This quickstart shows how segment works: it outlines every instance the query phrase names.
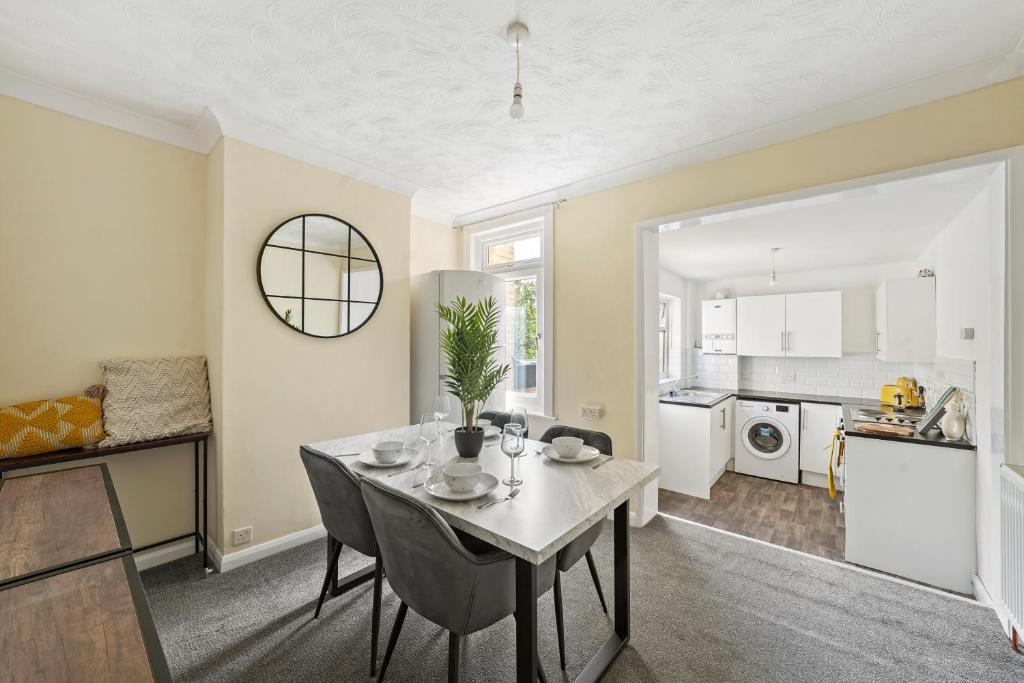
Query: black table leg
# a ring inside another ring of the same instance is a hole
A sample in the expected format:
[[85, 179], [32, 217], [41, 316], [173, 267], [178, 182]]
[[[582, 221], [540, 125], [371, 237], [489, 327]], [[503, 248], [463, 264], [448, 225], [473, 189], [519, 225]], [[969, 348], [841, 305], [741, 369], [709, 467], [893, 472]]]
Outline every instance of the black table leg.
[[516, 680], [520, 683], [537, 681], [537, 602], [536, 598], [538, 566], [526, 560], [516, 557]]
[[195, 543], [194, 551], [197, 555], [200, 551], [199, 518], [199, 443], [197, 440], [194, 444], [194, 476], [193, 483], [194, 505], [194, 539]]
[[614, 632], [606, 642], [594, 656], [576, 680], [589, 682], [601, 680], [607, 671], [629, 641], [630, 635], [629, 555], [629, 509], [627, 500], [614, 509]]
[[206, 573], [211, 573], [213, 570], [210, 564], [210, 555], [208, 539], [208, 481], [209, 471], [208, 448], [208, 440], [204, 438], [202, 442], [203, 462], [203, 493], [202, 497], [203, 501], [203, 565]]

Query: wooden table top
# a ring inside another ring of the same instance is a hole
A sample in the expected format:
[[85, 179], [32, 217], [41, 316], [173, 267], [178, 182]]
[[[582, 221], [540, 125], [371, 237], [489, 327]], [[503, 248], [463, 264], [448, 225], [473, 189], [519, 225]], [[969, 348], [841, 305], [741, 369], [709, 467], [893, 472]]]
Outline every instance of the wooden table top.
[[[477, 509], [480, 504], [503, 497], [510, 491], [503, 483], [485, 497], [469, 501], [447, 501], [426, 493], [423, 486], [412, 487], [424, 479], [423, 470], [389, 477], [390, 473], [409, 467], [379, 468], [365, 465], [349, 454], [367, 453], [374, 441], [395, 439], [414, 444], [419, 426], [410, 426], [311, 444], [306, 447], [335, 457], [361, 476], [377, 479], [392, 487], [430, 504], [453, 526], [535, 564], [540, 564], [574, 538], [600, 520], [657, 476], [659, 467], [616, 457], [595, 470], [592, 463], [564, 463], [552, 461], [538, 452], [548, 444], [527, 439], [525, 456], [519, 458], [518, 477], [524, 481], [517, 497], [484, 510]], [[496, 439], [488, 440], [477, 461], [484, 471], [502, 479], [508, 476], [510, 461], [501, 451]], [[459, 458], [449, 435], [438, 458], [442, 463]]]
[[53, 570], [81, 561], [113, 554], [130, 552], [131, 545], [105, 464], [2, 480], [0, 484], [0, 587], [25, 577]]
[[0, 591], [0, 614], [4, 614], [5, 626], [0, 631], [0, 679], [15, 681], [140, 681], [169, 680], [165, 661], [144, 603], [140, 606], [141, 584], [133, 588], [128, 575], [134, 575], [134, 565], [126, 569], [126, 563], [133, 562], [130, 557], [117, 557]]

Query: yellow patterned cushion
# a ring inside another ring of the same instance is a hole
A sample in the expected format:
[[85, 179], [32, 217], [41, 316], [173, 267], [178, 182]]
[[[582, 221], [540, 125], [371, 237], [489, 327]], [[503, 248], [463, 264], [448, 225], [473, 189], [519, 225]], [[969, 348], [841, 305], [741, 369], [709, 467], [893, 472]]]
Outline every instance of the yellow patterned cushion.
[[97, 444], [106, 436], [103, 430], [101, 399], [82, 394], [49, 400], [32, 401], [12, 406], [0, 408], [0, 458], [23, 456]]

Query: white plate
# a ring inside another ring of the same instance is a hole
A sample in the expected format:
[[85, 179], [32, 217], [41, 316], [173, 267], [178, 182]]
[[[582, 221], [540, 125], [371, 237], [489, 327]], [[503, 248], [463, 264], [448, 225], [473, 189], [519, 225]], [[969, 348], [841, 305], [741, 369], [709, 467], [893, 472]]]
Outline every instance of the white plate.
[[359, 454], [358, 461], [363, 464], [371, 467], [382, 468], [388, 468], [403, 465], [409, 463], [418, 453], [405, 449], [396, 461], [391, 463], [384, 463], [377, 460], [374, 456], [372, 452], [364, 452]]
[[500, 436], [502, 432], [498, 427], [491, 425], [486, 425], [484, 428], [484, 438], [492, 438]]
[[480, 480], [472, 490], [467, 492], [453, 492], [443, 480], [428, 481], [424, 487], [427, 492], [434, 496], [447, 500], [459, 501], [475, 499], [486, 495], [495, 489], [498, 485], [498, 479], [492, 475], [485, 472], [481, 474]]
[[549, 445], [542, 448], [542, 453], [549, 458], [558, 462], [571, 463], [583, 463], [588, 462], [598, 457], [600, 453], [597, 449], [586, 445], [582, 446], [580, 454], [574, 458], [565, 458], [559, 455], [554, 446]]

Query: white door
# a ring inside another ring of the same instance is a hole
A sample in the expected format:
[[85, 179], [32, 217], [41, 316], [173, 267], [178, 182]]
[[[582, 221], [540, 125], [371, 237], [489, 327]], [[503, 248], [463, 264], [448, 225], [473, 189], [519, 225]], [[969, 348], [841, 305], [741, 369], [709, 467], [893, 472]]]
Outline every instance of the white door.
[[786, 294], [786, 355], [792, 357], [833, 357], [838, 358], [842, 356], [842, 292], [838, 291]]
[[767, 296], [741, 297], [737, 298], [737, 351], [738, 355], [757, 356], [785, 356], [786, 295], [768, 295]]
[[835, 430], [841, 417], [841, 407], [836, 405], [809, 403], [801, 403], [800, 469], [806, 471], [827, 475], [828, 468], [830, 447]]
[[887, 315], [887, 288], [884, 282], [876, 288], [875, 297], [875, 323], [876, 345], [876, 357], [881, 360], [886, 360], [886, 352], [888, 332]]

